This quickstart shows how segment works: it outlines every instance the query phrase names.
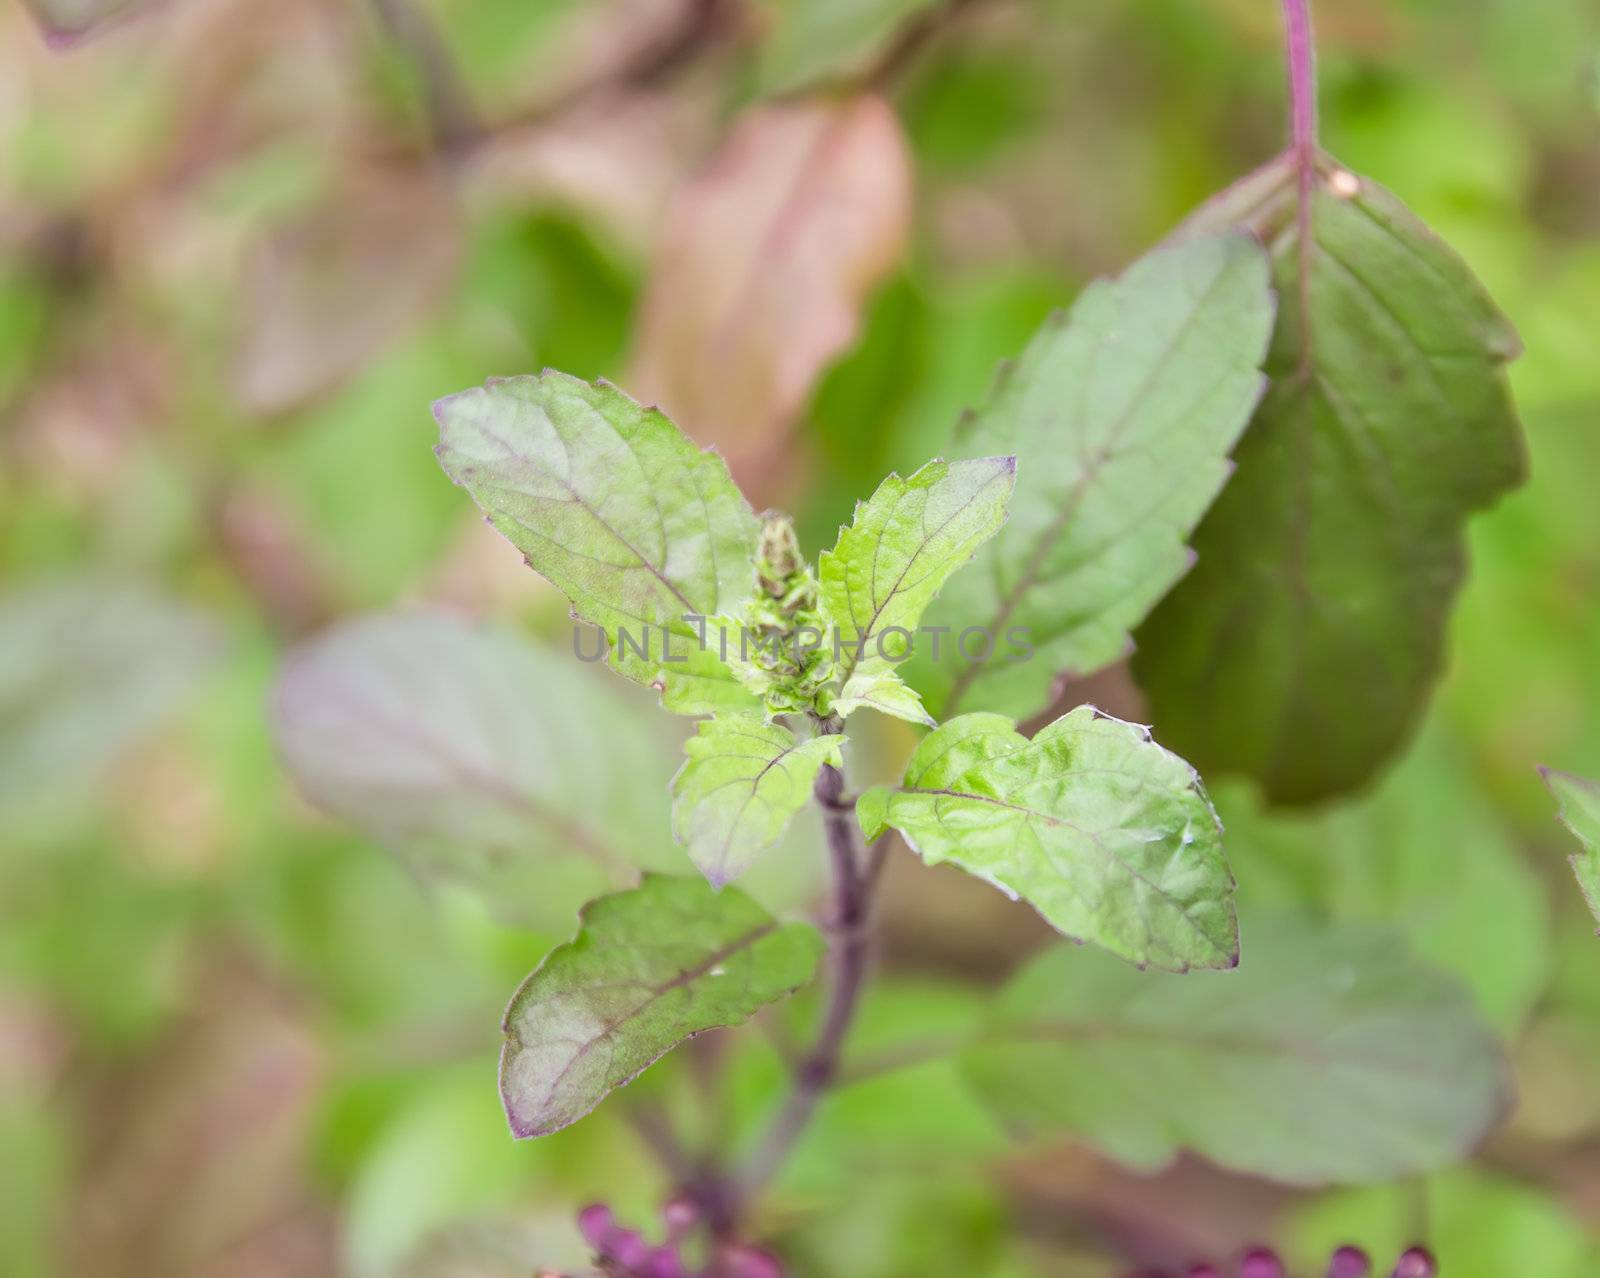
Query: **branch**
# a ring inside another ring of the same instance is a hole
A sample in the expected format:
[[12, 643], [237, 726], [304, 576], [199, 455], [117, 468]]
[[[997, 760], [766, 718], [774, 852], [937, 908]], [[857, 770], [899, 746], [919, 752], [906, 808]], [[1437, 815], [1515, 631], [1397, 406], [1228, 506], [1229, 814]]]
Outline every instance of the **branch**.
[[470, 95], [441, 37], [429, 18], [409, 0], [370, 0], [383, 29], [413, 63], [419, 77], [436, 150], [447, 155], [468, 150], [479, 141], [483, 130]]
[[1294, 148], [1303, 162], [1307, 162], [1313, 157], [1317, 143], [1316, 96], [1313, 47], [1308, 0], [1283, 0], [1291, 97], [1292, 135]]
[[[824, 813], [834, 884], [832, 967], [833, 977], [829, 1000], [816, 1041], [797, 1066], [792, 1091], [771, 1125], [740, 1181], [745, 1198], [758, 1191], [776, 1172], [808, 1124], [820, 1099], [838, 1078], [843, 1045], [858, 1008], [870, 956], [870, 905], [875, 880], [863, 862], [853, 804], [844, 800], [844, 778], [839, 769], [827, 764], [819, 774], [813, 792]], [[838, 732], [837, 723], [827, 723], [820, 730]]]

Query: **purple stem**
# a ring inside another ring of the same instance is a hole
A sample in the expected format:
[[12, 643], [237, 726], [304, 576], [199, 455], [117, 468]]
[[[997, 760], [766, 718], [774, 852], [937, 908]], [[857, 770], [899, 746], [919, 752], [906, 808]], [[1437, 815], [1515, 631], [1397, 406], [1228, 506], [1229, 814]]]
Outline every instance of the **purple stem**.
[[1292, 107], [1292, 128], [1293, 146], [1303, 162], [1313, 157], [1317, 145], [1316, 92], [1313, 45], [1308, 0], [1283, 0]]
[[[815, 1043], [797, 1065], [792, 1090], [756, 1151], [741, 1181], [746, 1196], [759, 1190], [778, 1169], [812, 1117], [817, 1104], [838, 1076], [843, 1045], [857, 1010], [866, 975], [870, 950], [868, 924], [874, 879], [863, 866], [853, 802], [844, 799], [844, 775], [831, 765], [822, 767], [813, 792], [823, 810], [834, 882], [834, 942], [831, 949], [833, 980], [828, 1004]], [[837, 725], [823, 724], [821, 731], [838, 731]]]
[[1311, 367], [1311, 325], [1310, 250], [1313, 233], [1312, 219], [1317, 147], [1316, 91], [1313, 42], [1308, 0], [1283, 0], [1291, 100], [1291, 147], [1298, 178], [1297, 239], [1298, 267], [1298, 313], [1300, 324], [1299, 374], [1308, 377]]

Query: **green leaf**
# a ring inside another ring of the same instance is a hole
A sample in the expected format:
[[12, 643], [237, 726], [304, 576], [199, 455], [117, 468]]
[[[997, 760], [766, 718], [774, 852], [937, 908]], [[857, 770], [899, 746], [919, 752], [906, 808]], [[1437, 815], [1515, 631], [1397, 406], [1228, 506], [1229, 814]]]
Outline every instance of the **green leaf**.
[[857, 813], [869, 840], [893, 825], [930, 865], [949, 861], [1026, 901], [1058, 930], [1075, 939], [1093, 942], [1134, 963], [1181, 971], [1194, 967], [1229, 967], [1236, 963], [1238, 935], [1232, 898], [1234, 885], [1221, 848], [1221, 828], [1195, 773], [1179, 758], [1152, 742], [1146, 730], [1081, 706], [1025, 739], [1006, 716], [976, 713], [957, 717], [926, 737], [912, 755], [900, 788], [875, 787], [860, 798]]
[[633, 680], [661, 688], [667, 708], [690, 714], [758, 704], [739, 690], [725, 666], [699, 644], [693, 618], [738, 611], [755, 587], [753, 556], [759, 526], [719, 455], [698, 450], [661, 412], [642, 407], [609, 383], [590, 384], [556, 371], [501, 380], [440, 400], [433, 409], [441, 428], [440, 463], [455, 483], [466, 488], [497, 529], [523, 553], [530, 565], [568, 595], [575, 617], [600, 627], [610, 644], [612, 667]]
[[578, 937], [552, 951], [514, 995], [503, 1025], [507, 1037], [500, 1063], [500, 1092], [512, 1132], [518, 1138], [546, 1135], [573, 1123], [683, 1040], [711, 1028], [740, 1024], [761, 1007], [787, 995], [811, 979], [825, 945], [809, 924], [780, 924], [737, 889], [715, 890], [701, 880], [647, 874], [638, 888], [597, 899], [582, 909]]
[[1589, 908], [1596, 918], [1600, 921], [1600, 783], [1546, 767], [1541, 770], [1547, 785], [1558, 802], [1562, 821], [1583, 846], [1583, 851], [1572, 855], [1569, 860]]
[[987, 403], [957, 431], [962, 451], [1016, 453], [1020, 476], [1008, 524], [931, 609], [930, 621], [952, 628], [982, 627], [999, 643], [1015, 628], [1036, 650], [1027, 661], [971, 658], [956, 645], [942, 662], [925, 650], [906, 676], [941, 716], [967, 703], [1020, 716], [1040, 710], [1060, 673], [1089, 674], [1126, 654], [1129, 634], [1193, 562], [1185, 542], [1229, 475], [1228, 454], [1245, 425], [1265, 383], [1259, 371], [1275, 311], [1265, 254], [1250, 236], [1233, 232], [1155, 251], [1132, 265], [1119, 280], [1091, 283], [1066, 316], [1049, 319], [1014, 366], [1004, 369]]
[[1212, 792], [1226, 827], [1229, 862], [1240, 884], [1240, 908], [1247, 918], [1255, 905], [1281, 913], [1292, 909], [1306, 918], [1387, 926], [1401, 933], [1419, 958], [1458, 978], [1473, 994], [1488, 1023], [1507, 1037], [1520, 1034], [1543, 996], [1551, 974], [1550, 912], [1545, 887], [1459, 750], [1437, 731], [1427, 731], [1371, 795], [1308, 812], [1263, 811], [1253, 787], [1237, 782]]
[[758, 76], [763, 94], [786, 94], [820, 80], [859, 74], [892, 43], [899, 31], [937, 6], [943, 0], [785, 0], [777, 5], [776, 26], [759, 51]]
[[564, 651], [541, 648], [506, 632], [436, 613], [375, 616], [342, 626], [292, 654], [273, 696], [273, 719], [280, 754], [307, 799], [388, 847], [418, 875], [475, 886], [503, 917], [559, 925], [585, 897], [614, 884], [641, 864], [671, 866], [669, 833], [660, 797], [667, 786], [672, 735], [648, 703]]
[[819, 735], [800, 742], [786, 726], [766, 723], [760, 716], [745, 715], [704, 720], [685, 745], [687, 759], [672, 782], [674, 833], [711, 884], [719, 888], [744, 872], [758, 855], [780, 838], [792, 817], [809, 801], [815, 779], [823, 764], [843, 767], [841, 735]]
[[841, 530], [835, 549], [820, 556], [818, 569], [823, 607], [834, 633], [828, 637], [839, 653], [837, 711], [844, 716], [864, 704], [912, 722], [933, 723], [915, 693], [903, 684], [894, 668], [914, 648], [914, 633], [926, 608], [942, 586], [1004, 522], [1016, 475], [1015, 458], [996, 456], [973, 461], [930, 461], [906, 479], [890, 474], [867, 502], [858, 504], [851, 527]]
[[1163, 735], [1208, 776], [1230, 772], [1255, 777], [1274, 803], [1307, 803], [1342, 793], [1369, 781], [1412, 732], [1439, 669], [1446, 618], [1464, 571], [1464, 524], [1523, 478], [1523, 447], [1502, 365], [1518, 351], [1517, 338], [1463, 263], [1391, 194], [1322, 157], [1313, 176], [1309, 239], [1299, 235], [1295, 165], [1281, 158], [1201, 210], [1179, 236], [1244, 222], [1270, 243], [1282, 305], [1267, 367], [1272, 384], [1235, 455], [1238, 471], [1195, 535], [1198, 565], [1140, 629], [1134, 667]]
[[1005, 990], [983, 1041], [966, 1052], [968, 1075], [1005, 1122], [1022, 1132], [1072, 1132], [1135, 1168], [1156, 1168], [1187, 1149], [1231, 1169], [1303, 1185], [1389, 1179], [1452, 1163], [1474, 1147], [1504, 1114], [1508, 1101], [1508, 1071], [1496, 1041], [1455, 983], [1412, 959], [1398, 942], [1383, 934], [1351, 929], [1320, 932], [1298, 923], [1247, 928], [1244, 960], [1236, 972], [1183, 978], [1138, 972], [1090, 952], [1051, 949], [1025, 968]]

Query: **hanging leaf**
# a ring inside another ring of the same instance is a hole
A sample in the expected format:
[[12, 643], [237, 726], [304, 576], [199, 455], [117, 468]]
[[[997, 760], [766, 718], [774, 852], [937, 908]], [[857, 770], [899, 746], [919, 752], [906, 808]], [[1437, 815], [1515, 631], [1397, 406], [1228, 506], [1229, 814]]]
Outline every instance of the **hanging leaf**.
[[894, 667], [916, 649], [916, 631], [924, 610], [943, 585], [1003, 523], [1016, 475], [1016, 459], [1006, 456], [951, 463], [936, 460], [923, 466], [907, 480], [891, 474], [868, 501], [858, 504], [852, 526], [842, 530], [835, 548], [820, 555], [818, 570], [822, 601], [832, 633], [827, 638], [839, 654], [836, 673], [841, 683], [835, 708], [843, 716], [864, 704], [914, 722], [934, 723], [913, 691], [902, 682]]
[[[1087, 675], [1126, 654], [1129, 632], [1193, 562], [1185, 541], [1229, 475], [1228, 456], [1265, 384], [1259, 371], [1274, 311], [1265, 254], [1247, 234], [1205, 236], [1148, 254], [1117, 280], [1091, 283], [1067, 316], [1049, 319], [1014, 366], [1004, 370], [988, 401], [957, 433], [961, 452], [1016, 453], [1020, 474], [1008, 524], [932, 607], [929, 623], [947, 626], [953, 636], [946, 658], [933, 661], [925, 648], [907, 676], [941, 716], [967, 704], [1023, 716], [1040, 711], [1060, 674]], [[1010, 661], [994, 654], [1011, 631], [1034, 649], [1028, 660]], [[993, 645], [972, 655], [954, 639], [967, 627], [982, 628]]]
[[789, 729], [752, 714], [705, 719], [685, 745], [687, 759], [673, 781], [673, 826], [677, 840], [688, 848], [691, 859], [714, 887], [720, 887], [742, 874], [758, 854], [778, 841], [792, 818], [811, 798], [813, 782], [824, 764], [842, 768], [842, 735], [819, 735], [800, 742]]
[[517, 991], [506, 1014], [500, 1070], [501, 1095], [513, 1134], [519, 1138], [543, 1136], [572, 1124], [680, 1042], [708, 1029], [741, 1023], [758, 1010], [810, 981], [825, 946], [809, 924], [780, 924], [737, 889], [715, 890], [701, 880], [647, 874], [638, 888], [594, 900], [582, 909], [578, 937], [553, 951]]
[[1236, 972], [1185, 977], [1141, 973], [1092, 952], [1052, 948], [1023, 970], [1006, 988], [982, 1041], [964, 1056], [968, 1075], [1000, 1117], [1021, 1133], [1078, 1135], [1134, 1168], [1155, 1169], [1186, 1149], [1238, 1171], [1303, 1185], [1381, 1180], [1423, 1172], [1454, 1162], [1473, 1148], [1503, 1116], [1509, 1100], [1509, 1076], [1499, 1046], [1459, 986], [1413, 959], [1387, 935], [1354, 929], [1321, 932], [1299, 922], [1247, 928], [1243, 963]]
[[1411, 733], [1440, 667], [1446, 618], [1463, 574], [1465, 520], [1522, 480], [1523, 447], [1503, 368], [1519, 349], [1516, 336], [1460, 259], [1389, 193], [1319, 156], [1301, 209], [1296, 163], [1286, 155], [1202, 208], [1177, 238], [1245, 224], [1270, 245], [1282, 306], [1267, 366], [1272, 384], [1234, 456], [1239, 469], [1195, 535], [1198, 565], [1140, 629], [1134, 668], [1163, 736], [1207, 774], [1239, 773], [1254, 777], [1277, 803], [1309, 803], [1368, 783]]
[[902, 785], [870, 789], [858, 801], [858, 816], [869, 840], [893, 825], [929, 865], [949, 861], [1028, 902], [1055, 928], [1074, 939], [1094, 942], [1132, 963], [1182, 971], [1195, 967], [1231, 967], [1238, 959], [1238, 936], [1232, 900], [1234, 885], [1221, 849], [1221, 828], [1192, 768], [1151, 741], [1145, 730], [1081, 706], [1026, 739], [1005, 716], [975, 713], [953, 719], [925, 738], [910, 758]]
[[658, 403], [697, 439], [720, 448], [743, 480], [761, 479], [784, 450], [788, 432], [822, 370], [856, 338], [862, 299], [899, 257], [909, 226], [912, 173], [906, 143], [892, 109], [878, 97], [762, 106], [742, 117], [722, 150], [674, 202], [650, 276], [629, 382], [643, 398]]
[[1569, 860], [1589, 908], [1600, 921], [1600, 783], [1553, 769], [1541, 769], [1546, 783], [1559, 803], [1561, 820], [1582, 845], [1584, 851], [1572, 855]]
[[432, 174], [416, 172], [378, 177], [359, 173], [345, 177], [323, 206], [296, 217], [254, 246], [242, 279], [238, 334], [231, 375], [234, 394], [248, 412], [259, 415], [283, 414], [333, 390], [364, 369], [437, 307], [455, 281], [462, 254], [460, 219], [450, 191]]
[[735, 683], [732, 672], [702, 642], [694, 619], [736, 612], [755, 587], [754, 553], [759, 526], [719, 455], [701, 451], [658, 411], [642, 407], [617, 388], [549, 370], [541, 375], [496, 380], [437, 402], [434, 412], [441, 426], [440, 463], [536, 570], [568, 595], [575, 617], [601, 628], [610, 646], [612, 667], [635, 681], [660, 687], [668, 708], [691, 714], [759, 704]]

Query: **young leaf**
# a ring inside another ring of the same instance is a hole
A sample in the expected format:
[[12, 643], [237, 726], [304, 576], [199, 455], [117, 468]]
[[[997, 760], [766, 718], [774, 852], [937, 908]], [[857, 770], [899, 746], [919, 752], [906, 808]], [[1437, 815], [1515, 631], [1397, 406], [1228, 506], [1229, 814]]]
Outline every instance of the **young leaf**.
[[1583, 846], [1583, 851], [1572, 855], [1569, 860], [1589, 908], [1600, 921], [1600, 783], [1553, 769], [1540, 769], [1547, 785], [1559, 803], [1561, 820]]
[[543, 1136], [573, 1123], [683, 1040], [711, 1028], [740, 1024], [761, 1007], [787, 995], [810, 980], [825, 946], [809, 924], [780, 924], [737, 889], [714, 890], [701, 880], [647, 874], [638, 888], [602, 897], [583, 907], [578, 937], [552, 951], [516, 992], [506, 1013], [500, 1069], [501, 1097], [513, 1134], [519, 1138]]
[[1141, 628], [1134, 668], [1164, 736], [1207, 774], [1233, 772], [1255, 777], [1275, 803], [1307, 803], [1344, 792], [1367, 782], [1410, 734], [1439, 668], [1446, 616], [1464, 570], [1464, 521], [1522, 480], [1524, 452], [1502, 365], [1518, 351], [1517, 338], [1462, 262], [1388, 192], [1321, 157], [1311, 179], [1311, 201], [1300, 208], [1297, 164], [1285, 156], [1201, 210], [1179, 236], [1244, 223], [1272, 245], [1275, 276], [1283, 302], [1268, 364], [1271, 385], [1236, 454], [1238, 471], [1195, 535], [1198, 565]]
[[1118, 280], [1091, 283], [1066, 317], [1049, 320], [1013, 367], [1004, 370], [987, 403], [957, 432], [962, 451], [1016, 453], [1021, 470], [1008, 524], [931, 609], [930, 621], [952, 628], [981, 627], [998, 641], [1013, 627], [1025, 631], [1035, 651], [1029, 661], [971, 660], [958, 645], [941, 661], [924, 651], [906, 675], [941, 717], [972, 703], [1022, 717], [1045, 705], [1059, 673], [1089, 674], [1126, 653], [1130, 631], [1193, 562], [1185, 542], [1229, 474], [1228, 455], [1265, 385], [1260, 370], [1275, 310], [1265, 254], [1250, 236], [1234, 232], [1157, 250], [1133, 265]]
[[1185, 1148], [1235, 1170], [1304, 1185], [1386, 1179], [1423, 1172], [1457, 1160], [1483, 1138], [1506, 1111], [1509, 1077], [1498, 1045], [1459, 986], [1413, 959], [1388, 935], [1353, 929], [1320, 932], [1298, 923], [1248, 929], [1245, 959], [1236, 972], [1172, 977], [1138, 972], [1091, 952], [1052, 949], [1024, 969], [1005, 990], [984, 1040], [964, 1056], [968, 1075], [1004, 1121], [1023, 1133], [1073, 1132], [1135, 1168], [1156, 1168]]
[[418, 613], [374, 617], [348, 623], [292, 655], [273, 695], [273, 719], [280, 755], [308, 799], [388, 847], [418, 874], [472, 884], [503, 914], [519, 921], [569, 918], [572, 906], [655, 853], [668, 839], [659, 797], [666, 788], [671, 737], [652, 710], [564, 651], [547, 651], [508, 634], [443, 615]]
[[766, 723], [760, 716], [744, 715], [703, 720], [685, 746], [687, 758], [672, 782], [674, 834], [712, 886], [720, 887], [742, 874], [760, 852], [775, 844], [795, 814], [809, 801], [815, 779], [824, 763], [842, 768], [842, 735], [819, 735], [800, 742], [786, 726]]
[[933, 723], [915, 693], [901, 681], [894, 667], [907, 656], [923, 611], [944, 584], [1003, 523], [1016, 476], [1015, 458], [1003, 456], [971, 461], [927, 463], [906, 480], [891, 474], [867, 502], [858, 504], [852, 526], [842, 530], [834, 550], [821, 554], [818, 567], [823, 607], [834, 633], [828, 637], [840, 654], [836, 669], [841, 685], [835, 707], [842, 716], [863, 704], [914, 722]]
[[699, 644], [693, 618], [735, 611], [750, 595], [756, 582], [752, 558], [759, 525], [719, 456], [698, 450], [661, 412], [642, 407], [617, 388], [548, 370], [540, 375], [504, 379], [440, 400], [433, 409], [441, 427], [440, 463], [455, 483], [467, 489], [494, 526], [525, 554], [528, 564], [568, 595], [575, 617], [598, 626], [607, 636], [613, 667], [631, 679], [662, 688], [668, 708], [691, 714], [756, 703], [739, 689], [722, 663]]
[[1238, 936], [1233, 903], [1234, 885], [1222, 852], [1220, 824], [1192, 768], [1151, 740], [1146, 730], [1081, 706], [1045, 727], [1030, 741], [1004, 716], [974, 712], [950, 721], [924, 739], [910, 757], [902, 786], [870, 789], [858, 802], [858, 816], [869, 840], [893, 825], [930, 865], [949, 861], [1028, 902], [1058, 930], [1075, 939], [1094, 942], [1134, 964], [1176, 970], [1231, 967], [1238, 959]]

